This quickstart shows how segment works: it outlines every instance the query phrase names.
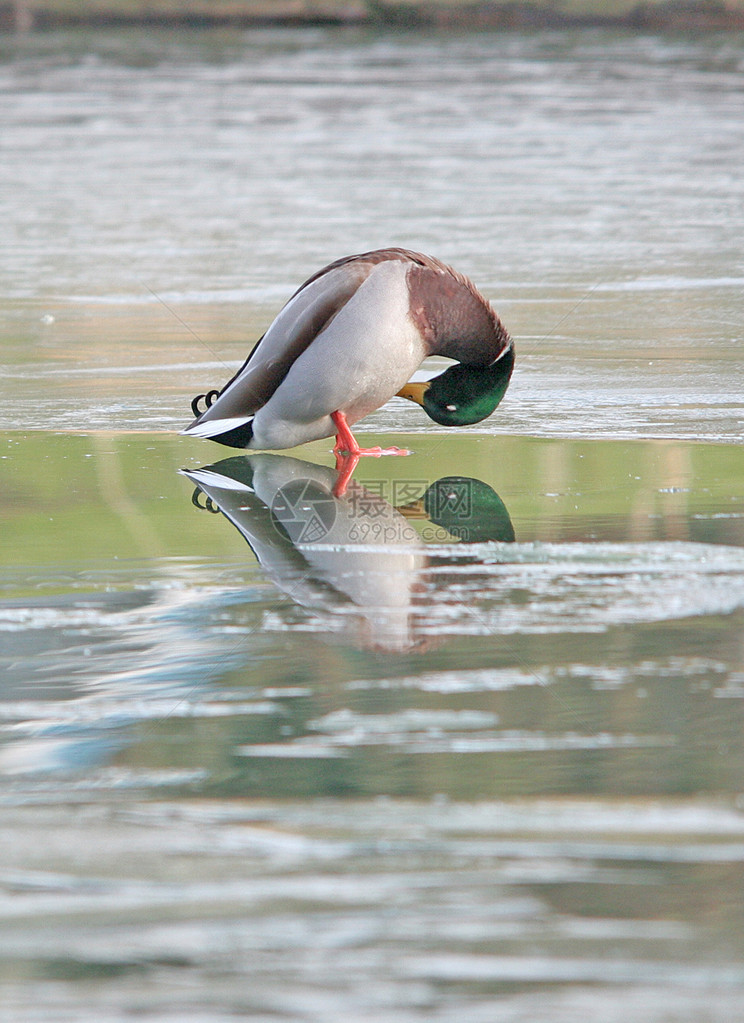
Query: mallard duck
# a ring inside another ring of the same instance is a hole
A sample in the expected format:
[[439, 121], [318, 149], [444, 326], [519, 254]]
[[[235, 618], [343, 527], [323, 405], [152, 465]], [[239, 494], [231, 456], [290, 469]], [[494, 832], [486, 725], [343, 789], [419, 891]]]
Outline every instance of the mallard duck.
[[[381, 449], [361, 449], [349, 428], [397, 394], [421, 405], [434, 422], [450, 427], [474, 424], [492, 414], [507, 389], [514, 363], [514, 344], [497, 315], [469, 279], [435, 258], [400, 248], [387, 248], [339, 259], [313, 274], [291, 297], [235, 375], [221, 388], [196, 397], [191, 404], [196, 418], [183, 432], [234, 447], [265, 450], [282, 449], [336, 435], [336, 453], [379, 454]], [[424, 359], [435, 354], [457, 360], [434, 380], [418, 383], [408, 382]]]

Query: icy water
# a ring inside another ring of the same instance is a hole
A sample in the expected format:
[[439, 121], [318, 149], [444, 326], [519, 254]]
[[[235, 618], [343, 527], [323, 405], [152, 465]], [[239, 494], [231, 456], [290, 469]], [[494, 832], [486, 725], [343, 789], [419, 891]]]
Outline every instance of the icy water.
[[[744, 496], [743, 395], [744, 44], [739, 36], [693, 39], [594, 33], [435, 36], [303, 31], [238, 34], [53, 34], [0, 42], [3, 271], [0, 330], [0, 1020], [389, 1021], [744, 1021]], [[508, 395], [492, 420], [466, 431], [442, 431], [400, 399], [369, 418], [368, 439], [410, 448], [409, 458], [363, 460], [341, 497], [328, 443], [248, 457], [180, 436], [193, 394], [222, 383], [300, 280], [330, 258], [394, 242], [433, 252], [473, 276], [517, 338], [518, 366]]]

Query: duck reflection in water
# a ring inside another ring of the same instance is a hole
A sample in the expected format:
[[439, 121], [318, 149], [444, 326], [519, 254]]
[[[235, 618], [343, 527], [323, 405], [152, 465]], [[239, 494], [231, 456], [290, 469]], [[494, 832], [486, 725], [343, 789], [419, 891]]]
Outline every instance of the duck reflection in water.
[[337, 493], [338, 474], [332, 468], [288, 456], [265, 453], [231, 458], [185, 473], [196, 485], [191, 501], [201, 509], [222, 513], [243, 535], [268, 577], [297, 603], [319, 616], [327, 632], [341, 633], [363, 647], [405, 652], [431, 646], [431, 636], [424, 628], [428, 600], [425, 573], [432, 559], [428, 551], [443, 550], [442, 545], [514, 540], [513, 528], [505, 505], [490, 486], [471, 477], [449, 476], [413, 490], [409, 481], [387, 480], [365, 486], [353, 480], [346, 482], [342, 496]]

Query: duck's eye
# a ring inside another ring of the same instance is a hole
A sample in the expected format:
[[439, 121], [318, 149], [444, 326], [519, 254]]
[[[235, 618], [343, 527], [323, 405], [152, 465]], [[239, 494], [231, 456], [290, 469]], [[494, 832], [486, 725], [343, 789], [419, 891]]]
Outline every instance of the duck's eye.
[[456, 411], [457, 409], [457, 405], [453, 404], [447, 404], [446, 407], [447, 411]]

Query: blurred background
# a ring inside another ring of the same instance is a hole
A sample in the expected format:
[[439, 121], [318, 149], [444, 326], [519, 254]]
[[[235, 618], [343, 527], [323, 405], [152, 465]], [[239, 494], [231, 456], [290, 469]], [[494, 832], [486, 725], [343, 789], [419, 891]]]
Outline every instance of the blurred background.
[[[0, 803], [0, 1020], [174, 1020], [565, 1021], [744, 1021], [743, 808], [744, 422], [744, 183], [744, 41], [740, 3], [451, 3], [30, 0], [0, 5]], [[330, 444], [225, 462], [227, 451], [180, 436], [194, 395], [224, 383], [299, 283], [333, 258], [391, 244], [429, 252], [471, 276], [515, 336], [518, 368], [494, 417], [468, 431], [442, 432], [409, 403], [394, 400], [365, 421], [361, 432], [412, 449], [411, 458], [362, 462], [345, 499], [334, 498]], [[277, 524], [276, 505], [300, 483], [328, 513], [322, 542], [303, 544]]]

